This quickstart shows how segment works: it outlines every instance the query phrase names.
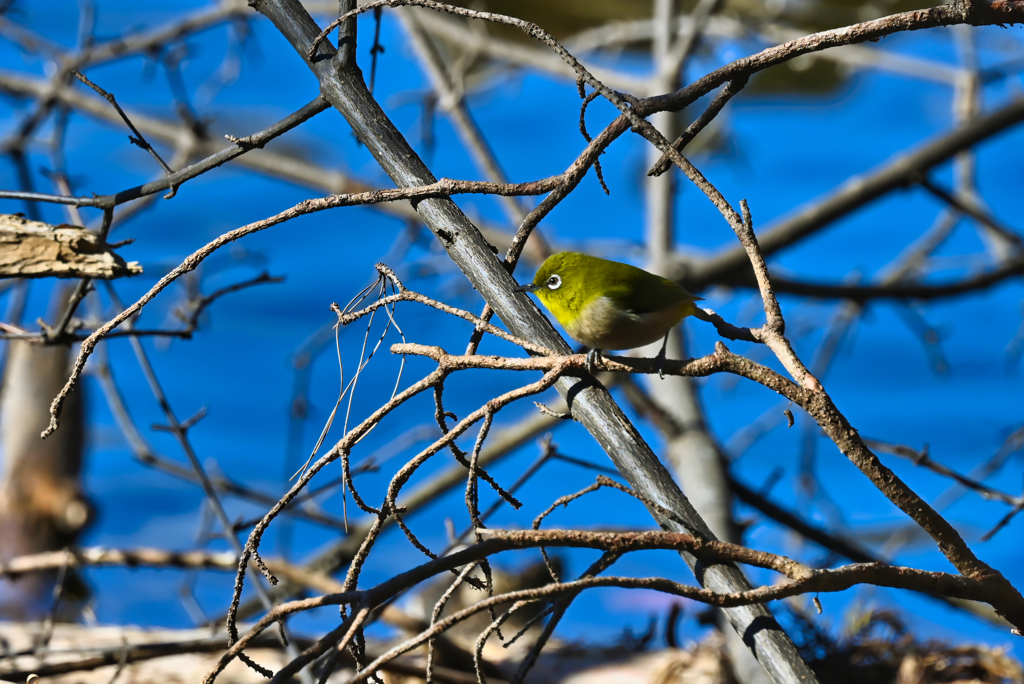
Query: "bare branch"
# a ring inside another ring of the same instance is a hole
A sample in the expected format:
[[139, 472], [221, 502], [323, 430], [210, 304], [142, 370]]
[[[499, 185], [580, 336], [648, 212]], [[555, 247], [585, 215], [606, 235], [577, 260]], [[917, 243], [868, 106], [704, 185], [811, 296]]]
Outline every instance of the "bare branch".
[[865, 439], [865, 444], [879, 452], [892, 454], [910, 460], [916, 465], [953, 480], [967, 489], [973, 491], [984, 499], [998, 501], [1014, 506], [1020, 506], [1024, 501], [1024, 497], [1014, 496], [984, 484], [984, 483], [959, 473], [945, 465], [936, 461], [930, 456], [927, 446], [920, 451], [904, 445], [892, 444], [877, 440]]
[[[684, 133], [672, 143], [672, 147], [680, 153], [724, 108], [729, 101], [744, 88], [748, 77], [741, 76], [725, 84], [708, 106], [694, 122], [689, 125]], [[672, 161], [667, 155], [663, 155], [651, 168], [647, 173], [648, 176], [661, 176], [671, 167]]]
[[[890, 192], [905, 187], [934, 167], [950, 159], [959, 153], [1024, 121], [1024, 98], [1020, 98], [920, 146], [916, 150], [898, 155], [875, 171], [850, 178], [829, 195], [768, 226], [759, 236], [759, 244], [764, 255], [769, 256], [830, 224], [839, 218]], [[743, 248], [732, 248], [700, 263], [677, 262], [678, 271], [674, 277], [681, 278], [697, 289], [713, 282], [734, 282], [744, 274], [747, 257]], [[776, 288], [783, 291], [780, 279], [776, 279]], [[797, 295], [805, 292], [789, 289]]]
[[[535, 415], [510, 427], [495, 431], [489, 440], [490, 444], [483, 449], [478, 459], [478, 466], [482, 468], [500, 459], [545, 431], [557, 427], [562, 421], [543, 415]], [[455, 487], [465, 483], [466, 472], [464, 466], [456, 464], [425, 481], [400, 499], [398, 506], [409, 514], [419, 512], [429, 503]], [[351, 527], [349, 536], [320, 554], [304, 566], [309, 571], [317, 573], [332, 573], [350, 562], [362, 542], [370, 533], [370, 528], [378, 523], [376, 516], [372, 522], [359, 523]], [[237, 612], [240, 617], [249, 617], [257, 608], [251, 603], [241, 605]], [[274, 589], [276, 596], [284, 596], [295, 588], [283, 582]], [[393, 523], [393, 518], [389, 518], [378, 524], [385, 530]]]
[[[1017, 627], [1024, 625], [1024, 597], [999, 573], [977, 558], [955, 529], [901, 480], [878, 460], [824, 391], [808, 389], [790, 382], [774, 371], [730, 352], [723, 343], [718, 343], [714, 354], [697, 359], [659, 363], [658, 359], [634, 359], [606, 357], [597, 364], [602, 370], [674, 374], [698, 377], [720, 372], [729, 372], [745, 377], [781, 394], [806, 410], [836, 445], [875, 485], [880, 491], [919, 525], [935, 540], [943, 554], [967, 577], [985, 578], [1000, 585], [1003, 599], [995, 609]], [[510, 370], [547, 370], [559, 366], [567, 369], [586, 367], [585, 356], [512, 359], [497, 357], [450, 357], [441, 348], [418, 345], [396, 345], [398, 353], [425, 355], [454, 370], [476, 367]]]
[[110, 549], [102, 547], [93, 547], [74, 550], [53, 551], [16, 557], [0, 565], [0, 576], [10, 579], [15, 579], [23, 575], [57, 569], [64, 566], [81, 567], [167, 567], [185, 569], [203, 569], [234, 570], [237, 566], [237, 555], [231, 552], [187, 551], [170, 551], [154, 548], [120, 549]]
[[[130, 141], [146, 151], [155, 159], [168, 176], [174, 173], [173, 171], [139, 131], [117, 103], [114, 95], [106, 91], [94, 83], [78, 70], [72, 72], [78, 80], [92, 89], [109, 102], [134, 135], [129, 137]], [[171, 186], [171, 197], [175, 193], [174, 186]]]
[[[482, 186], [500, 186], [496, 184], [441, 179], [426, 187], [376, 191], [351, 195], [335, 195], [323, 198], [307, 200], [272, 217], [243, 226], [220, 236], [192, 254], [185, 261], [162, 278], [140, 299], [91, 334], [83, 341], [71, 375], [59, 394], [54, 399], [50, 408], [51, 419], [48, 428], [43, 431], [42, 438], [52, 434], [58, 427], [61, 408], [68, 393], [72, 390], [97, 342], [118, 326], [133, 316], [166, 287], [183, 275], [195, 269], [211, 254], [222, 247], [247, 235], [264, 230], [299, 216], [338, 207], [393, 201], [404, 199], [420, 199], [432, 197], [446, 197], [462, 189], [468, 192], [492, 192], [495, 188], [484, 190]], [[512, 186], [503, 186], [505, 191], [516, 193], [524, 187], [533, 190], [539, 184], [529, 183]]]
[[[855, 585], [865, 583], [996, 603], [1003, 598], [999, 585], [988, 578], [969, 578], [959, 575], [872, 563], [861, 563], [830, 570], [814, 570], [785, 557], [723, 542], [701, 539], [692, 535], [657, 531], [645, 532], [590, 532], [571, 530], [527, 530], [515, 531], [485, 530], [483, 541], [450, 555], [430, 561], [363, 591], [351, 591], [281, 604], [258, 622], [225, 654], [217, 668], [206, 677], [207, 684], [236, 655], [275, 622], [293, 614], [328, 605], [362, 605], [360, 611], [388, 600], [403, 588], [507, 550], [553, 546], [602, 549], [617, 554], [654, 549], [687, 549], [709, 560], [731, 560], [777, 571], [792, 581], [787, 583], [762, 587], [745, 592], [722, 594], [658, 578], [593, 577], [498, 595], [484, 600], [434, 623], [418, 635], [383, 654], [352, 681], [359, 681], [380, 664], [434, 638], [465, 618], [494, 606], [512, 601], [550, 598], [594, 587], [650, 588], [717, 606], [742, 605], [774, 600], [806, 593], [840, 591]], [[326, 646], [349, 630], [347, 622], [319, 641], [319, 646], [307, 650], [300, 661], [293, 662], [288, 671], [325, 651]]]
[[382, 298], [359, 310], [345, 313], [335, 302], [330, 309], [337, 314], [339, 323], [345, 326], [379, 309], [400, 301], [410, 301], [423, 304], [473, 323], [475, 328], [522, 347], [528, 351], [545, 356], [553, 356], [554, 352], [511, 335], [469, 312], [455, 308], [421, 294], [408, 290], [387, 265], [378, 262], [375, 267], [381, 275], [391, 281], [399, 293]]
[[905, 283], [850, 285], [806, 282], [782, 278], [773, 278], [774, 287], [777, 291], [802, 296], [827, 299], [843, 299], [860, 303], [881, 299], [914, 300], [926, 301], [936, 299], [953, 297], [983, 290], [1003, 281], [1024, 274], [1024, 258], [1016, 258], [962, 279], [944, 283]]
[[920, 179], [920, 185], [954, 209], [969, 216], [990, 229], [1010, 243], [1018, 248], [1024, 247], [1024, 239], [1018, 234], [1000, 223], [990, 215], [977, 206], [971, 199], [957, 196], [940, 187], [934, 182], [927, 178]]

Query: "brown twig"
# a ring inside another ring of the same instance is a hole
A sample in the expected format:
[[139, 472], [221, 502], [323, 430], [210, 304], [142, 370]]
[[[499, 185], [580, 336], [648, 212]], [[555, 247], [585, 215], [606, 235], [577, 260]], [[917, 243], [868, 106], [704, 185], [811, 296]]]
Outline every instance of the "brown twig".
[[[740, 593], [721, 594], [660, 578], [593, 577], [507, 593], [482, 600], [439, 621], [417, 635], [384, 653], [357, 673], [351, 682], [361, 681], [384, 663], [409, 651], [474, 614], [511, 601], [549, 599], [597, 587], [647, 588], [718, 606], [735, 606], [774, 600], [807, 593], [840, 591], [864, 583], [998, 603], [1002, 597], [1000, 587], [988, 579], [870, 563], [849, 565], [834, 569], [814, 570], [785, 557], [722, 542], [702, 540], [691, 535], [664, 532], [608, 533], [556, 530], [512, 532], [495, 530], [485, 532], [485, 540], [455, 554], [427, 563], [365, 591], [336, 594], [282, 604], [260, 621], [223, 657], [220, 666], [206, 678], [207, 684], [240, 649], [276, 621], [295, 613], [326, 605], [352, 604], [371, 605], [386, 599], [401, 587], [506, 550], [537, 547], [541, 545], [598, 548], [618, 554], [653, 548], [688, 549], [708, 559], [738, 561], [780, 572], [789, 579], [788, 583], [766, 586]], [[279, 681], [325, 649], [312, 647], [277, 675]], [[332, 643], [344, 633], [345, 624], [317, 643]]]
[[734, 226], [738, 237], [749, 258], [763, 303], [766, 319], [765, 324], [758, 328], [750, 329], [738, 329], [722, 322], [720, 317], [710, 310], [699, 312], [697, 316], [715, 324], [720, 333], [730, 339], [747, 339], [764, 344], [772, 350], [790, 374], [799, 384], [813, 391], [823, 391], [821, 384], [810, 372], [796, 354], [785, 334], [785, 322], [773, 290], [767, 267], [753, 230], [751, 215], [746, 200], [741, 200], [743, 219], [739, 226]]
[[[58, 428], [60, 411], [68, 394], [76, 384], [89, 357], [100, 339], [139, 311], [166, 287], [183, 275], [193, 270], [216, 250], [247, 235], [264, 230], [302, 215], [337, 207], [388, 202], [403, 199], [417, 199], [447, 196], [455, 192], [464, 191], [469, 192], [484, 191], [481, 184], [476, 182], [442, 179], [433, 184], [419, 188], [383, 190], [345, 195], [334, 195], [323, 198], [307, 200], [272, 217], [243, 226], [220, 236], [192, 254], [181, 264], [159, 280], [145, 295], [83, 340], [70, 377], [51, 404], [49, 425], [41, 436], [45, 438]], [[533, 184], [521, 184], [517, 187], [520, 191], [524, 186], [539, 187]], [[510, 187], [507, 191], [518, 192]], [[466, 312], [466, 316], [476, 318]]]
[[[763, 254], [769, 256], [805, 238], [851, 212], [895, 190], [901, 189], [914, 182], [936, 166], [952, 158], [959, 153], [1024, 121], [1024, 98], [1018, 98], [989, 113], [982, 115], [887, 162], [871, 172], [853, 176], [828, 195], [801, 208], [777, 221], [761, 232], [758, 239]], [[700, 289], [710, 283], [737, 281], [739, 274], [745, 274], [748, 258], [742, 246], [725, 251], [699, 263], [678, 263], [679, 275], [685, 275], [688, 285]], [[858, 301], [877, 296], [888, 296], [885, 287], [864, 292], [861, 297], [856, 286], [842, 286], [817, 292], [798, 290], [775, 278], [776, 290], [809, 296], [840, 296], [843, 287]], [[958, 292], [946, 292], [941, 288], [932, 291], [927, 284], [911, 287], [916, 291], [899, 293], [899, 286], [894, 296], [907, 298], [937, 296], [947, 296]]]
[[919, 183], [922, 187], [960, 213], [966, 214], [991, 230], [1018, 248], [1024, 247], [1024, 239], [1017, 233], [1000, 223], [988, 213], [984, 211], [973, 202], [968, 199], [955, 195], [940, 187], [933, 181], [926, 177], [922, 177]]
[[[128, 136], [131, 142], [149, 153], [158, 163], [168, 176], [172, 175], [174, 172], [166, 163], [135, 126], [118, 104], [114, 96], [93, 82], [78, 70], [72, 70], [73, 75], [80, 81], [108, 101], [135, 136]], [[172, 185], [169, 197], [174, 195], [176, 188]]]
[[[491, 436], [489, 445], [483, 449], [479, 458], [479, 465], [485, 466], [511, 453], [518, 447], [545, 431], [558, 426], [559, 422], [545, 416], [533, 416], [513, 426], [497, 431]], [[349, 563], [372, 527], [379, 525], [386, 530], [392, 523], [392, 517], [381, 522], [375, 516], [372, 521], [353, 526], [348, 537], [317, 556], [304, 567], [316, 573], [331, 573]], [[454, 465], [427, 480], [404, 496], [398, 506], [409, 513], [420, 511], [429, 503], [453, 488], [465, 483], [465, 466]], [[238, 615], [245, 618], [256, 610], [253, 604], [239, 606]], [[289, 587], [283, 582], [274, 589], [276, 596], [285, 596]]]
[[512, 335], [465, 310], [455, 308], [426, 296], [407, 289], [389, 266], [379, 262], [375, 267], [381, 276], [391, 281], [397, 290], [396, 294], [381, 298], [362, 309], [350, 312], [343, 312], [337, 304], [332, 304], [330, 309], [338, 315], [339, 324], [345, 326], [381, 308], [402, 301], [417, 302], [473, 323], [476, 329], [490, 334], [540, 355], [550, 356], [555, 353], [541, 346], [533, 344]]
[[[721, 88], [712, 101], [699, 117], [690, 124], [684, 132], [672, 143], [672, 147], [680, 153], [724, 108], [729, 101], [745, 87], [748, 76], [740, 76], [735, 79], [729, 81]], [[651, 168], [646, 175], [655, 177], [663, 175], [672, 165], [672, 161], [667, 155], [663, 155]]]
[[908, 459], [918, 466], [923, 467], [938, 474], [951, 479], [985, 499], [999, 501], [1014, 506], [1019, 506], [1024, 499], [993, 488], [977, 480], [961, 474], [931, 458], [927, 446], [920, 451], [907, 446], [870, 439], [864, 439], [865, 444], [871, 448], [881, 453], [888, 453]]
[[[664, 362], [665, 375], [676, 374], [697, 377], [720, 372], [729, 372], [745, 377], [783, 395], [807, 411], [844, 454], [874, 483], [877, 488], [927, 532], [935, 540], [943, 554], [967, 577], [987, 578], [1002, 587], [1003, 601], [995, 609], [1013, 624], [1024, 625], [1024, 597], [996, 571], [978, 559], [956, 530], [893, 473], [880, 462], [824, 392], [809, 389], [792, 383], [770, 369], [730, 352], [723, 343], [718, 343], [714, 354], [698, 359]], [[441, 348], [416, 345], [401, 345], [400, 353], [429, 356], [455, 370], [475, 367], [496, 369], [542, 371], [559, 365], [578, 368], [585, 365], [585, 356], [519, 359], [480, 356], [468, 357], [449, 357]], [[655, 373], [659, 371], [657, 360], [605, 357], [599, 364], [601, 370]]]

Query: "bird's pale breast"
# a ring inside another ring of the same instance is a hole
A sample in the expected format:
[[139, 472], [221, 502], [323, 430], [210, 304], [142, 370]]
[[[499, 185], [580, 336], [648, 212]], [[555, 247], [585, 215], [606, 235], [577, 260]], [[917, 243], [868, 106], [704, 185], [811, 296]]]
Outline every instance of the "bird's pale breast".
[[649, 344], [661, 339], [669, 329], [679, 323], [686, 314], [686, 307], [693, 307], [692, 302], [686, 302], [660, 311], [638, 314], [628, 312], [619, 308], [607, 297], [599, 297], [588, 303], [572, 323], [566, 327], [567, 332], [575, 339], [592, 348], [603, 350], [616, 350], [631, 349]]

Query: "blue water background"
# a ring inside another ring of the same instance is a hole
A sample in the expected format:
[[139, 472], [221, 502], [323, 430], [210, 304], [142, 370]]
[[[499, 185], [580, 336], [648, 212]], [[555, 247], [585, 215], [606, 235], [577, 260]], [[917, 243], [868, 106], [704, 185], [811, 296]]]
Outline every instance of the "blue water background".
[[[373, 278], [373, 263], [401, 250], [406, 224], [370, 208], [346, 208], [306, 216], [254, 235], [212, 256], [199, 271], [205, 293], [266, 270], [288, 280], [228, 296], [213, 307], [192, 341], [144, 342], [180, 419], [206, 406], [210, 414], [189, 433], [206, 466], [267, 492], [282, 492], [295, 463], [286, 459], [293, 353], [331, 317], [329, 303], [344, 302]], [[824, 381], [835, 403], [864, 436], [919, 447], [929, 444], [933, 457], [963, 473], [988, 458], [1024, 419], [1019, 361], [1007, 363], [1005, 351], [1021, 324], [1022, 284], [1012, 279], [990, 290], [922, 306], [924, 317], [938, 332], [949, 371], [937, 374], [919, 338], [891, 302], [872, 303], [848, 336]], [[745, 95], [722, 115], [730, 146], [695, 161], [731, 202], [748, 198], [757, 226], [764, 226], [846, 180], [952, 127], [950, 86], [865, 70], [825, 96]], [[91, 378], [86, 380], [91, 431], [85, 482], [100, 512], [83, 545], [195, 548], [204, 497], [199, 489], [136, 463]], [[146, 275], [115, 284], [122, 299], [133, 301], [183, 258], [216, 235], [280, 211], [316, 193], [230, 165], [196, 179], [116, 231], [113, 239], [136, 238], [120, 253], [145, 265]], [[579, 100], [573, 83], [522, 71], [469, 98], [470, 107], [513, 181], [524, 181], [562, 172], [584, 145], [577, 129]], [[770, 260], [776, 272], [836, 282], [855, 272], [868, 279], [932, 224], [940, 206], [919, 189], [893, 192]], [[601, 158], [611, 195], [606, 198], [592, 174], [542, 225], [548, 240], [642, 260], [645, 142], [626, 134]], [[268, 22], [256, 19], [238, 80], [199, 106], [199, 114], [240, 136], [259, 130], [316, 97], [316, 80]], [[420, 98], [429, 88], [395, 22], [385, 14], [377, 86], [379, 101], [439, 177], [479, 178], [448, 122], [438, 117], [433, 150], [423, 150]], [[177, 593], [182, 577], [177, 570], [88, 570], [100, 622], [174, 626], [194, 624]], [[73, 116], [68, 131], [68, 165], [78, 194], [113, 192], [159, 176], [145, 152], [127, 144], [124, 128]], [[866, 588], [822, 597], [824, 622], [838, 631], [852, 607], [899, 605], [919, 636], [1013, 646], [1008, 632], [908, 592]], [[839, 504], [849, 534], [872, 539], [907, 520], [822, 436], [816, 442], [820, 487]], [[644, 630], [651, 615], [663, 615], [673, 598], [610, 588], [581, 595], [559, 629], [564, 637], [597, 642]], [[795, 429], [778, 426], [741, 457], [735, 472], [756, 487], [778, 467], [786, 473], [771, 495], [824, 526], [836, 525], [827, 507], [798, 495], [794, 480], [805, 416], [798, 413]], [[378, 188], [392, 185], [332, 109], [270, 145], [270, 149], [301, 149], [325, 166], [347, 170]], [[978, 147], [979, 186], [994, 215], [1019, 228], [1024, 130], [1016, 128]], [[1021, 588], [1020, 518], [986, 544], [978, 539], [1007, 509], [969, 494], [946, 512], [981, 556]], [[90, 78], [116, 94], [122, 106], [154, 115], [173, 117], [173, 103], [163, 71], [149, 58], [139, 57], [88, 70]], [[700, 382], [711, 429], [723, 442], [770, 408], [782, 412], [778, 397], [753, 383], [716, 376]], [[440, 253], [431, 236], [423, 232], [394, 265], [412, 288], [473, 311], [483, 303]], [[135, 419], [159, 453], [185, 463], [173, 437], [148, 426], [164, 422], [126, 341], [109, 342], [113, 366]], [[736, 242], [714, 207], [684, 179], [677, 203], [677, 237], [680, 249], [711, 252]], [[546, 526], [649, 528], [652, 521], [642, 505], [603, 490], [551, 515]], [[501, 510], [491, 526], [525, 526], [554, 499], [592, 483], [594, 473], [553, 462], [521, 494], [523, 511]], [[194, 3], [101, 4], [97, 34], [102, 38], [172, 20]], [[471, 328], [415, 305], [401, 305], [398, 318], [408, 340], [462, 350]], [[447, 408], [463, 416], [495, 393], [517, 387], [526, 377], [487, 371], [449, 379]], [[10, 18], [66, 45], [74, 43], [76, 3], [19, 3]], [[311, 449], [338, 393], [337, 366], [331, 346], [313, 364], [310, 412], [302, 451]], [[812, 357], [835, 305], [783, 296], [782, 302], [799, 354]], [[191, 94], [214, 73], [225, 54], [227, 31], [221, 26], [191, 38], [182, 73]], [[433, 550], [446, 544], [445, 515], [460, 529], [468, 522], [458, 489], [409, 520], [414, 531]], [[368, 586], [424, 559], [393, 529], [378, 544], [360, 583]], [[951, 31], [940, 29], [885, 39], [881, 48], [955, 65]], [[359, 445], [356, 460], [383, 447], [406, 429], [431, 421], [432, 401], [425, 397], [410, 402]], [[360, 419], [389, 396], [399, 362], [382, 351], [366, 370], [353, 415]], [[817, 561], [827, 554], [760, 520], [745, 533], [749, 545]], [[302, 522], [292, 525], [290, 548], [282, 548], [274, 526], [263, 547], [301, 561], [335, 539], [334, 533]], [[628, 556], [614, 572], [693, 580], [677, 556], [661, 552]], [[704, 292], [711, 307], [736, 322], [756, 323], [757, 305], [746, 290]], [[604, 464], [608, 460], [581, 426], [568, 423], [553, 434], [564, 453]], [[233, 578], [227, 573], [203, 573], [195, 595], [208, 617], [225, 608]], [[364, 498], [378, 503], [393, 471], [414, 452], [411, 448], [357, 479]], [[932, 570], [953, 571], [929, 539], [903, 548], [893, 561]], [[882, 459], [929, 500], [950, 483], [893, 457]], [[174, 286], [146, 308], [140, 326], [175, 325], [170, 313], [186, 296]], [[964, 221], [938, 253], [949, 256], [984, 252], [974, 228]], [[532, 444], [504, 459], [491, 473], [509, 484], [539, 453]], [[493, 198], [457, 197], [466, 214], [504, 224], [504, 216]], [[757, 47], [738, 43], [696, 60], [691, 78]], [[0, 68], [44, 72], [44, 65], [2, 42]], [[985, 108], [995, 107], [1022, 87], [1019, 76], [985, 87]], [[699, 323], [687, 325], [693, 356], [712, 351], [715, 333]], [[1024, 471], [1015, 458], [989, 484], [1016, 494]], [[297, 619], [296, 628], [314, 633], [337, 623], [333, 610]], [[347, 369], [357, 360], [363, 331], [351, 328], [340, 338]], [[49, 283], [34, 282], [27, 321], [46, 311]], [[1021, 41], [1021, 28], [975, 30], [979, 46], [996, 39]], [[3, 133], [12, 131], [26, 109], [3, 100]], [[592, 133], [613, 116], [611, 107], [597, 102], [587, 116]], [[697, 639], [699, 606], [687, 604], [682, 635]], [[409, 358], [403, 386], [429, 372], [432, 363]], [[495, 426], [532, 414], [532, 402], [504, 409]], [[571, 572], [582, 572], [594, 553], [563, 553]], [[259, 508], [228, 498], [231, 517], [256, 516]], [[409, 485], [451, 463], [440, 453]], [[936, 282], [964, 275], [963, 260], [931, 278]], [[18, 187], [12, 166], [2, 164], [0, 187]], [[760, 350], [735, 342], [732, 349], [773, 365]], [[43, 219], [56, 223], [67, 220], [58, 207], [43, 205]], [[34, 170], [51, 165], [42, 147], [29, 157]], [[483, 353], [516, 353], [506, 345], [487, 339]], [[649, 424], [637, 423], [656, 450], [663, 442]], [[536, 560], [533, 553], [504, 558], [510, 568]], [[327, 511], [341, 515], [340, 495], [323, 501]], [[368, 40], [362, 39], [359, 60], [368, 63]], [[951, 185], [948, 163], [935, 176]], [[24, 205], [5, 201], [4, 212], [22, 211]], [[749, 521], [753, 513], [740, 505], [738, 518]], [[373, 27], [363, 18], [362, 37]]]

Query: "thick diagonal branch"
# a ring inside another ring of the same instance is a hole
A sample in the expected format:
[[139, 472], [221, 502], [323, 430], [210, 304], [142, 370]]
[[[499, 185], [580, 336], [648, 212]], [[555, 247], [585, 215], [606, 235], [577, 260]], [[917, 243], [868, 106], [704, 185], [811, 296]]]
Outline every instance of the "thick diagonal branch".
[[[653, 513], [660, 524], [671, 531], [692, 532], [709, 539], [713, 536], [663, 466], [604, 388], [595, 385], [592, 381], [561, 377], [556, 386], [566, 398], [574, 415], [598, 441], [636, 491], [687, 521], [684, 526]], [[526, 295], [513, 292], [517, 285], [474, 226], [449, 199], [424, 199], [415, 207], [453, 260], [499, 316], [512, 334], [562, 354], [570, 349]], [[308, 65], [319, 80], [322, 94], [345, 116], [356, 135], [400, 188], [433, 182], [433, 175], [369, 94], [358, 71], [341, 72], [334, 66], [334, 49], [323, 44]], [[760, 660], [778, 682], [815, 681], [811, 672], [765, 607], [751, 606], [729, 610], [729, 617], [737, 631], [748, 636]], [[320, 30], [296, 0], [257, 0], [253, 6], [270, 18], [304, 60]], [[691, 554], [683, 555], [707, 586], [722, 592], [747, 591], [750, 585], [737, 567], [725, 563], [706, 565]]]

